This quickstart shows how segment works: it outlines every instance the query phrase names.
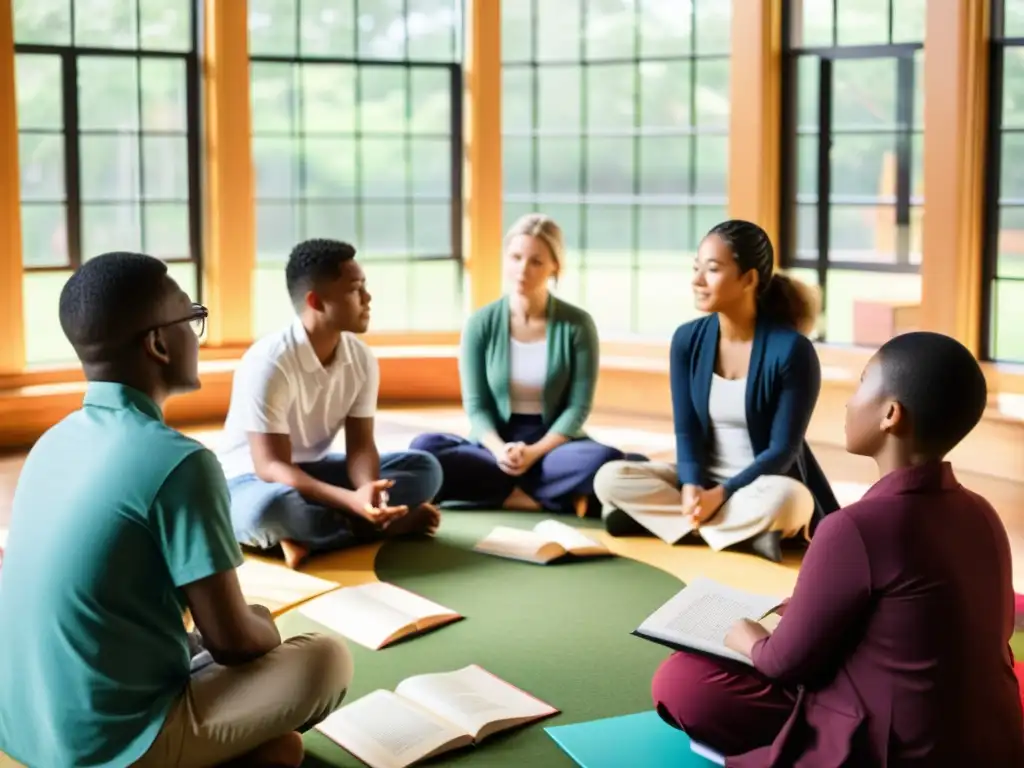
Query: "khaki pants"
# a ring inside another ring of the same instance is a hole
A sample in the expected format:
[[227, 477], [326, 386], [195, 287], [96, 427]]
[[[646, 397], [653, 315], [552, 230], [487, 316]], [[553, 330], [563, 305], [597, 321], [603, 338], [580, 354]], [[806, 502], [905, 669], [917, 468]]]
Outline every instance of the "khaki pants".
[[[735, 492], [710, 521], [701, 525], [697, 530], [710, 547], [716, 551], [738, 544], [766, 531], [780, 531], [783, 538], [792, 538], [806, 533], [814, 511], [814, 497], [803, 484], [789, 477], [765, 475]], [[674, 543], [693, 530], [693, 526], [681, 520], [681, 488], [674, 463], [614, 461], [606, 464], [598, 471], [594, 481], [594, 492], [602, 503], [604, 516], [616, 509], [624, 511], [657, 535]]]
[[322, 720], [341, 704], [352, 677], [354, 662], [344, 642], [325, 635], [308, 634], [291, 638], [269, 653], [253, 662], [235, 667], [209, 666], [193, 675], [184, 694], [171, 708], [163, 728], [149, 750], [135, 765], [141, 768], [208, 768], [242, 756], [268, 741], [294, 731], [306, 730]]

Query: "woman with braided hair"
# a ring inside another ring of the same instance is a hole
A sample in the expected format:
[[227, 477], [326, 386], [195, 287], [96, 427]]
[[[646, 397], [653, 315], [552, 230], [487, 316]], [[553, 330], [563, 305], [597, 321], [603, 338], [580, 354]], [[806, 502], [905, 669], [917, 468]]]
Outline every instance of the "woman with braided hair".
[[775, 562], [781, 561], [781, 540], [810, 534], [822, 517], [839, 507], [828, 482], [804, 439], [820, 390], [821, 366], [808, 335], [816, 323], [817, 303], [811, 289], [787, 276], [775, 273], [774, 250], [767, 233], [756, 223], [730, 219], [713, 227], [700, 244], [692, 281], [696, 306], [707, 315], [678, 327], [670, 347], [670, 378], [676, 440], [676, 463], [613, 461], [603, 466], [595, 478], [595, 493], [602, 503], [606, 529], [613, 535], [638, 535], [667, 515], [682, 515], [686, 522], [679, 537], [695, 531], [716, 551], [748, 541], [757, 553]]

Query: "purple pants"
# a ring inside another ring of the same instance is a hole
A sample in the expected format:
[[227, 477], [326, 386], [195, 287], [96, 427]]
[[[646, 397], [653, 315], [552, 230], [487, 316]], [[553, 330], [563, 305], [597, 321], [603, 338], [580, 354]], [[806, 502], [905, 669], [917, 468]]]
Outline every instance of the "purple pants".
[[[522, 476], [510, 476], [500, 469], [493, 455], [482, 445], [453, 434], [432, 433], [417, 436], [409, 447], [432, 454], [439, 460], [443, 471], [443, 483], [434, 501], [480, 508], [498, 508], [517, 486], [546, 510], [553, 512], [573, 512], [576, 498], [587, 497], [596, 510], [596, 501], [593, 494], [593, 479], [599, 468], [609, 461], [626, 459], [643, 462], [647, 457], [629, 454], [587, 438], [574, 440], [557, 447], [539, 460]], [[540, 416], [514, 415], [501, 431], [501, 438], [508, 442], [534, 443], [546, 433]]]

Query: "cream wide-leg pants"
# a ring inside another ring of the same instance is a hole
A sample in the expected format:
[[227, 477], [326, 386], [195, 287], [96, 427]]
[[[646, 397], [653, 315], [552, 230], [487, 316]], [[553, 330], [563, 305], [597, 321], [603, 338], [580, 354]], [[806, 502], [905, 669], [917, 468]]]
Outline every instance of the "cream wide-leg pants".
[[[784, 539], [806, 534], [815, 508], [813, 496], [803, 484], [787, 476], [765, 475], [735, 492], [709, 521], [695, 529], [708, 545], [716, 551], [744, 542], [764, 532], [779, 531]], [[652, 533], [674, 545], [695, 528], [682, 514], [681, 487], [678, 480], [676, 465], [664, 462], [642, 462], [615, 461], [605, 464], [597, 473], [594, 483], [595, 494], [602, 503], [604, 516], [617, 509], [628, 514]]]

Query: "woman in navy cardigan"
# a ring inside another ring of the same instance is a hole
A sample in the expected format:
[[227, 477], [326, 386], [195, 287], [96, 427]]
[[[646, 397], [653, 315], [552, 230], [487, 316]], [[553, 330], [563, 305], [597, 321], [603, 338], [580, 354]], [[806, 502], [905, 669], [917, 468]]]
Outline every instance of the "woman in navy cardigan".
[[693, 285], [696, 306], [707, 315], [678, 327], [670, 348], [670, 378], [676, 440], [676, 463], [614, 461], [604, 466], [595, 479], [595, 492], [603, 504], [606, 527], [613, 536], [652, 532], [673, 543], [695, 531], [715, 550], [749, 541], [756, 552], [776, 562], [781, 560], [781, 539], [810, 534], [823, 516], [839, 507], [829, 484], [806, 443], [805, 434], [820, 391], [820, 362], [807, 335], [816, 323], [817, 305], [809, 288], [774, 270], [774, 251], [766, 231], [753, 223], [733, 219], [715, 226], [702, 241], [694, 267]]

